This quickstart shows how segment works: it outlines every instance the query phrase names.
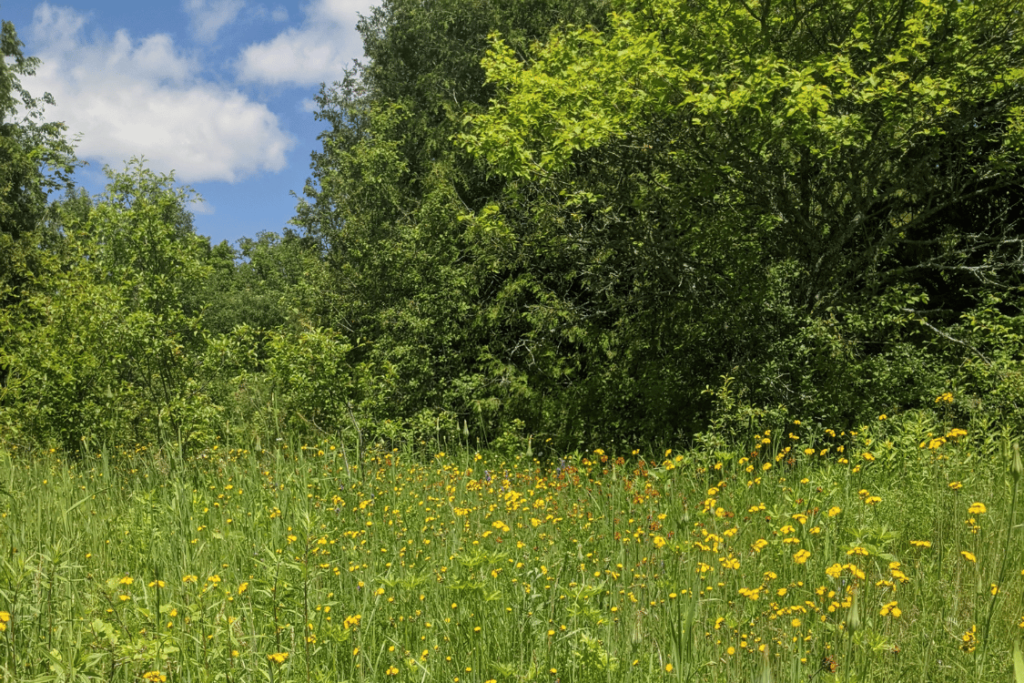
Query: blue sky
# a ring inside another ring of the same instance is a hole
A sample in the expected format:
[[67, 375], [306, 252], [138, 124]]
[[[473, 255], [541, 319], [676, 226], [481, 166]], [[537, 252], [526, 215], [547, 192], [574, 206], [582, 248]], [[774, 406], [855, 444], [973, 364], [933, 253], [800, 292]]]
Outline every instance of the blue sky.
[[369, 12], [371, 0], [176, 0], [149, 3], [121, 0], [69, 0], [46, 2], [0, 0], [0, 18], [13, 21], [27, 53], [44, 61], [36, 76], [23, 83], [36, 96], [49, 91], [57, 100], [46, 117], [66, 122], [72, 135], [80, 135], [76, 153], [89, 165], [79, 171], [78, 182], [95, 194], [104, 188], [103, 165], [119, 168], [132, 156], [146, 156], [148, 167], [161, 172], [174, 171], [176, 180], [197, 190], [206, 202], [194, 206], [196, 230], [217, 242], [282, 229], [294, 213], [296, 198], [309, 174], [310, 152], [319, 147], [316, 137], [323, 126], [314, 120], [312, 100], [322, 82], [336, 81], [353, 59], [363, 57], [361, 41], [354, 28], [359, 14]]

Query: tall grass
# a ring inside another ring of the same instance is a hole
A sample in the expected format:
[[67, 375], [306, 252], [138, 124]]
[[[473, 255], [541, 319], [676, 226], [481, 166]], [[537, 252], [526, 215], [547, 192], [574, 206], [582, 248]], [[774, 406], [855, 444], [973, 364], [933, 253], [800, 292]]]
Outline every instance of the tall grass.
[[938, 416], [916, 412], [847, 432], [788, 424], [783, 430], [763, 431], [729, 452], [589, 452], [540, 462], [528, 455], [490, 456], [464, 444], [409, 451], [370, 448], [363, 472], [341, 442], [310, 444], [275, 442], [272, 448], [216, 444], [187, 464], [159, 448], [93, 449], [77, 460], [55, 452], [0, 452], [0, 626], [0, 676], [7, 681], [488, 681], [1011, 681], [1014, 640], [1024, 634], [1024, 547], [1016, 514], [1019, 478], [1012, 477], [1013, 442], [990, 426], [944, 424]]

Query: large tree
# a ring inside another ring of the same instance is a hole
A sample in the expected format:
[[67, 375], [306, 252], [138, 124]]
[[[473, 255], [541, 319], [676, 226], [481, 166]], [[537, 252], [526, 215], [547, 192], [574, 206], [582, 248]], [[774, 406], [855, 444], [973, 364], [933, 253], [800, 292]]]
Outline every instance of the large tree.
[[45, 242], [48, 236], [43, 227], [49, 192], [69, 184], [69, 176], [74, 162], [72, 150], [64, 137], [64, 127], [62, 123], [42, 121], [43, 106], [54, 102], [48, 94], [36, 99], [22, 86], [21, 79], [34, 74], [39, 59], [25, 56], [13, 24], [7, 20], [0, 22], [0, 307], [12, 303], [27, 284], [44, 268]]
[[54, 254], [59, 248], [60, 236], [47, 219], [49, 193], [63, 186], [70, 189], [69, 175], [75, 163], [72, 150], [64, 137], [63, 124], [42, 121], [42, 106], [54, 102], [48, 94], [37, 100], [22, 86], [21, 79], [34, 73], [38, 60], [24, 55], [21, 42], [11, 21], [0, 21], [0, 403], [9, 389], [11, 367], [3, 360], [11, 349], [15, 331], [25, 324], [30, 313], [20, 306], [26, 296], [44, 286], [45, 276], [57, 267]]
[[968, 354], [973, 346], [949, 332], [985, 290], [1015, 291], [1022, 276], [1021, 169], [1024, 122], [1024, 6], [1017, 0], [873, 0], [857, 3], [750, 0], [623, 2], [606, 31], [582, 28], [559, 32], [524, 55], [498, 35], [484, 65], [500, 95], [487, 112], [476, 116], [459, 142], [509, 182], [499, 202], [476, 215], [474, 230], [495, 264], [493, 281], [525, 316], [527, 329], [502, 352], [535, 384], [547, 384], [559, 395], [571, 422], [651, 432], [670, 423], [700, 426], [700, 389], [732, 372], [761, 404], [783, 403], [809, 414], [852, 419], [872, 404], [907, 403], [934, 390], [939, 365], [928, 366], [928, 348], [940, 344]]
[[313, 155], [313, 175], [295, 221], [321, 243], [332, 272], [336, 296], [325, 320], [359, 344], [355, 354], [377, 378], [364, 406], [378, 417], [426, 416], [445, 409], [485, 423], [505, 409], [521, 387], [489, 351], [490, 326], [479, 319], [479, 300], [491, 295], [478, 271], [488, 266], [476, 260], [459, 216], [478, 209], [499, 192], [504, 181], [490, 176], [482, 165], [450, 143], [468, 113], [481, 110], [495, 93], [481, 65], [491, 31], [500, 30], [524, 49], [532, 41], [544, 39], [553, 27], [566, 24], [603, 24], [606, 16], [604, 0], [543, 2], [532, 0], [493, 2], [387, 0], [360, 22], [368, 63], [320, 92], [318, 116], [329, 124], [321, 150]]

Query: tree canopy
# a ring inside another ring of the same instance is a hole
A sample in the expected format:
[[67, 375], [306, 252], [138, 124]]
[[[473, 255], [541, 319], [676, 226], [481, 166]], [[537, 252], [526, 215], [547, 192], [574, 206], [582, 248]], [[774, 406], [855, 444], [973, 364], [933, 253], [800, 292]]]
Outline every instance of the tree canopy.
[[63, 137], [63, 124], [42, 121], [42, 107], [54, 102], [48, 94], [36, 99], [20, 84], [23, 77], [34, 75], [39, 59], [25, 56], [22, 51], [23, 46], [12, 23], [5, 20], [0, 23], [0, 305], [5, 305], [17, 297], [33, 275], [42, 269], [46, 236], [44, 228], [48, 192], [67, 185], [74, 163], [73, 150]]
[[[694, 414], [693, 390], [730, 371], [739, 375], [758, 401], [851, 417], [867, 405], [841, 393], [857, 393], [872, 401], [910, 401], [924, 383], [905, 371], [922, 369], [906, 355], [952, 338], [949, 330], [984, 292], [1015, 293], [1020, 284], [1021, 96], [1020, 7], [1014, 2], [741, 3], [623, 2], [606, 31], [583, 28], [561, 31], [523, 58], [497, 34], [484, 64], [499, 96], [487, 112], [470, 117], [459, 143], [511, 183], [502, 199], [474, 218], [474, 228], [514, 275], [502, 283], [509, 291], [532, 291], [520, 304], [535, 319], [528, 334], [535, 358], [548, 352], [556, 363], [565, 363], [564, 344], [575, 344], [589, 379], [622, 364], [612, 382], [579, 387], [587, 397], [638, 382], [622, 403]], [[921, 324], [939, 336], [919, 335]]]
[[179, 439], [255, 424], [269, 431], [363, 429], [379, 435], [471, 427], [485, 439], [512, 433], [571, 448], [579, 443], [686, 438], [734, 419], [781, 420], [784, 415], [852, 423], [879, 412], [928, 404], [946, 390], [970, 397], [957, 407], [1020, 422], [1024, 414], [1021, 186], [1024, 155], [1024, 12], [1019, 0], [869, 0], [860, 3], [723, 0], [505, 2], [387, 0], [359, 22], [367, 59], [319, 90], [316, 116], [327, 124], [292, 225], [282, 233], [213, 246], [194, 233], [188, 189], [132, 160], [97, 198], [72, 191], [52, 199], [75, 163], [59, 124], [42, 123], [39, 107], [17, 80], [36, 67], [5, 22], [0, 70], [0, 333], [0, 417], [11, 432], [70, 442], [125, 430]]

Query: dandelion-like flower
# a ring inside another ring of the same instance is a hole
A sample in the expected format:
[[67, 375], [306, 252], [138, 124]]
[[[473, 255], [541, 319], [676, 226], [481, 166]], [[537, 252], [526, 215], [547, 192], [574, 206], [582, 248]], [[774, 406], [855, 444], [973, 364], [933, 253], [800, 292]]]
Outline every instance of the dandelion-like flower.
[[741, 588], [737, 591], [742, 595], [753, 601], [758, 601], [760, 594], [760, 588], [751, 589], [745, 588]]
[[890, 616], [893, 618], [899, 618], [901, 615], [901, 611], [898, 605], [898, 600], [884, 604], [880, 611], [880, 616]]
[[960, 648], [966, 652], [974, 652], [977, 641], [977, 629], [976, 625], [972, 625], [972, 627], [961, 636], [962, 643]]

